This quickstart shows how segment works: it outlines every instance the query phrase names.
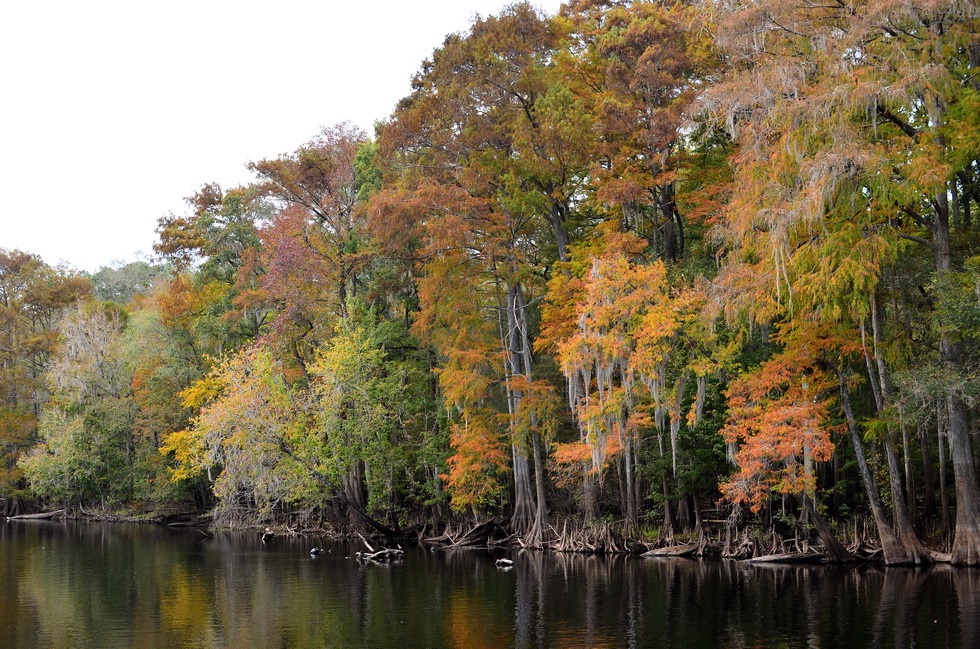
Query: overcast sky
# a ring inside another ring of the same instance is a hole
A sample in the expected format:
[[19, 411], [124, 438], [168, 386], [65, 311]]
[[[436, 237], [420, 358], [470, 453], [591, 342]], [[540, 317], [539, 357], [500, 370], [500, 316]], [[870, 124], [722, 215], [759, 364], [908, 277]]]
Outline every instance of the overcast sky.
[[[231, 187], [251, 180], [244, 163], [295, 150], [323, 126], [349, 120], [371, 133], [373, 123], [386, 117], [399, 99], [408, 93], [410, 78], [448, 33], [467, 30], [474, 15], [495, 15], [508, 0], [263, 0], [171, 0], [165, 3], [128, 0], [27, 0], [0, 4], [0, 247], [35, 253], [52, 265], [64, 261], [76, 269], [92, 271], [114, 262], [151, 254], [158, 217], [185, 211], [184, 199], [208, 181]], [[557, 12], [561, 0], [538, 0], [533, 3], [549, 13]]]

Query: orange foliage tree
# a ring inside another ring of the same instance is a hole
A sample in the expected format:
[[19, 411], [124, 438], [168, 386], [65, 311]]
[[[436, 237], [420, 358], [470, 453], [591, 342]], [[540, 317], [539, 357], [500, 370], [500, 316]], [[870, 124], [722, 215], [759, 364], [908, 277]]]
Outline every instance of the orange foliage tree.
[[[632, 233], [619, 231], [615, 223], [606, 223], [596, 238], [573, 247], [572, 260], [551, 280], [540, 346], [554, 348], [568, 383], [570, 403], [580, 427], [580, 445], [588, 449], [590, 458], [585, 479], [587, 515], [596, 516], [595, 483], [613, 459], [618, 462], [626, 484], [624, 509], [631, 524], [638, 525], [640, 495], [637, 474], [640, 452], [640, 428], [654, 424], [663, 435], [667, 417], [671, 418], [670, 437], [675, 474], [677, 435], [683, 415], [680, 411], [685, 369], [671, 390], [666, 389], [669, 362], [687, 364], [687, 344], [679, 338], [681, 329], [696, 313], [698, 300], [694, 291], [671, 287], [663, 261], [647, 262], [642, 256], [648, 243]], [[558, 448], [558, 458], [581, 456], [572, 448]], [[651, 410], [656, 413], [653, 423], [649, 415]]]

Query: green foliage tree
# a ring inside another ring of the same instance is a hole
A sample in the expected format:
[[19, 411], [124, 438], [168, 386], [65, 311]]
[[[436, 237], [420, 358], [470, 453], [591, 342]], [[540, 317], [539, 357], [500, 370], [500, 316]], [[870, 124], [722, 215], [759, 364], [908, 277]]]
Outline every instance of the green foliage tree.
[[21, 251], [0, 249], [0, 495], [6, 497], [23, 487], [17, 462], [22, 453], [37, 441], [39, 417], [49, 395], [44, 376], [57, 340], [57, 327], [63, 310], [79, 300], [87, 299], [91, 292], [91, 283], [80, 275], [65, 268], [51, 268], [38, 257]]
[[46, 374], [52, 397], [44, 409], [39, 432], [41, 440], [19, 463], [34, 491], [41, 497], [76, 503], [90, 502], [116, 503], [137, 497], [144, 467], [135, 462], [133, 431], [138, 407], [129, 394], [130, 375], [120, 353], [121, 333], [124, 326], [124, 315], [113, 307], [91, 303], [74, 307], [59, 324], [59, 345]]
[[124, 264], [118, 264], [101, 268], [91, 276], [94, 297], [99, 300], [114, 302], [122, 306], [126, 305], [136, 296], [149, 292], [155, 282], [162, 279], [169, 274], [169, 270], [166, 266], [153, 265], [145, 261], [137, 261]]

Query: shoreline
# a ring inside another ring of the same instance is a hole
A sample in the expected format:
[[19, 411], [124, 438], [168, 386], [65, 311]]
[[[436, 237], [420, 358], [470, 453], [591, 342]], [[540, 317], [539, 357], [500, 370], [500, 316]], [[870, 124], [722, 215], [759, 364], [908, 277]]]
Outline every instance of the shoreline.
[[[807, 539], [780, 536], [773, 528], [742, 528], [738, 533], [739, 540], [733, 545], [731, 533], [726, 541], [698, 531], [649, 540], [626, 535], [609, 524], [590, 526], [571, 519], [563, 520], [562, 534], [553, 526], [554, 538], [536, 547], [527, 546], [519, 534], [509, 532], [504, 521], [493, 519], [484, 523], [460, 527], [460, 522], [433, 521], [408, 527], [395, 537], [386, 537], [375, 532], [367, 535], [374, 542], [385, 541], [381, 547], [410, 543], [423, 545], [434, 551], [462, 549], [498, 550], [532, 550], [565, 554], [639, 556], [646, 558], [684, 558], [694, 560], [730, 560], [760, 565], [884, 565], [880, 547], [866, 539], [852, 541], [847, 548], [856, 556], [852, 561], [830, 561], [819, 543], [812, 543]], [[217, 525], [214, 513], [197, 509], [170, 505], [146, 508], [123, 508], [107, 511], [65, 508], [43, 512], [4, 517], [6, 521], [40, 520], [159, 525], [164, 527], [195, 529], [206, 537], [218, 532], [256, 533], [265, 541], [281, 537], [324, 536], [353, 541], [359, 538], [370, 547], [364, 535], [353, 526], [346, 530], [328, 526], [290, 525], [288, 521], [268, 522], [257, 521], [234, 525]], [[923, 564], [894, 564], [886, 567], [924, 567], [934, 564], [952, 565], [950, 553], [929, 549], [930, 562]]]

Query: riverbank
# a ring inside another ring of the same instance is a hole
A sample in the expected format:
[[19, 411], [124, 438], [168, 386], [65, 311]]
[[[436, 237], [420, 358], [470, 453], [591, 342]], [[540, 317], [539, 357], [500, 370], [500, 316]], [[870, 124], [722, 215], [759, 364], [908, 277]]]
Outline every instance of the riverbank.
[[78, 506], [7, 516], [5, 520], [68, 520], [113, 523], [155, 524], [170, 527], [190, 527], [209, 530], [213, 523], [213, 515], [198, 509], [177, 504], [160, 504], [146, 507], [133, 505], [128, 507], [95, 509]]
[[[687, 557], [697, 559], [729, 559], [772, 563], [831, 562], [815, 530], [800, 522], [780, 527], [751, 524], [734, 528], [719, 520], [686, 532], [666, 533], [655, 527], [632, 532], [613, 522], [585, 522], [572, 518], [556, 519], [544, 541], [537, 545], [527, 544], [521, 534], [511, 530], [507, 520], [498, 518], [477, 522], [471, 520], [427, 521], [393, 529], [395, 533], [387, 536], [365, 529], [354, 521], [332, 522], [321, 513], [305, 510], [262, 519], [252, 510], [218, 515], [186, 505], [169, 503], [141, 503], [123, 507], [94, 509], [82, 507], [66, 508], [12, 516], [8, 520], [48, 519], [117, 523], [151, 524], [175, 528], [194, 528], [206, 535], [216, 530], [252, 531], [268, 540], [278, 537], [326, 535], [347, 539], [368, 538], [381, 544], [421, 543], [433, 549], [472, 548], [509, 549], [531, 549], [551, 552], [600, 555], [635, 554], [653, 557]], [[876, 563], [883, 561], [881, 548], [866, 520], [857, 517], [838, 528], [838, 538], [856, 562]], [[933, 563], [950, 563], [950, 554], [941, 547], [928, 552]]]

